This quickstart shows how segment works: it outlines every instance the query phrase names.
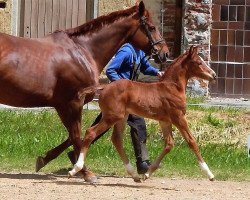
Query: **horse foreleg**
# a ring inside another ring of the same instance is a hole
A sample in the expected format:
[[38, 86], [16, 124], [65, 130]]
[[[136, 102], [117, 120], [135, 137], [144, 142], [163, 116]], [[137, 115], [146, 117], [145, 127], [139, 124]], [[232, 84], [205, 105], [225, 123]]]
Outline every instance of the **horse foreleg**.
[[144, 179], [145, 179], [149, 178], [156, 169], [158, 169], [162, 160], [165, 156], [166, 154], [170, 152], [174, 145], [174, 142], [172, 132], [172, 125], [168, 123], [163, 122], [159, 122], [162, 130], [164, 142], [165, 144], [164, 148], [160, 154], [157, 158], [150, 166], [147, 172], [146, 174], [145, 172]]
[[212, 172], [210, 170], [208, 166], [204, 160], [201, 154], [198, 146], [196, 141], [188, 127], [188, 124], [186, 119], [185, 116], [179, 116], [178, 119], [179, 120], [175, 122], [176, 127], [178, 128], [184, 138], [187, 142], [189, 146], [192, 150], [196, 156], [200, 167], [202, 171], [204, 171], [207, 175], [210, 181], [212, 181], [214, 180], [214, 176]]
[[52, 160], [56, 158], [66, 149], [72, 144], [70, 139], [68, 137], [68, 139], [63, 142], [63, 143], [56, 147], [52, 149], [47, 152], [45, 157], [40, 156], [37, 158], [36, 165], [36, 172], [37, 172], [42, 168], [48, 163]]
[[136, 173], [131, 164], [127, 156], [123, 146], [123, 134], [125, 127], [125, 120], [123, 119], [115, 124], [113, 130], [112, 136], [111, 138], [112, 142], [116, 149], [126, 169], [128, 174], [131, 175], [135, 182], [140, 182], [140, 178], [138, 174]]

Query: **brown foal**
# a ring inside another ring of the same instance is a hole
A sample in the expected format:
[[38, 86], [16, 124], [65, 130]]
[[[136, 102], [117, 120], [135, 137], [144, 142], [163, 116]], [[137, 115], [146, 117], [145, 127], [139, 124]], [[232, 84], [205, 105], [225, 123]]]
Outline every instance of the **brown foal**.
[[209, 67], [197, 53], [198, 49], [197, 47], [191, 47], [189, 51], [177, 58], [166, 70], [160, 81], [155, 83], [145, 83], [135, 82], [128, 80], [119, 80], [111, 83], [104, 88], [101, 92], [99, 100], [99, 105], [102, 111], [102, 118], [100, 122], [87, 130], [83, 142], [83, 146], [79, 158], [72, 171], [68, 172], [70, 176], [72, 176], [83, 167], [85, 157], [92, 141], [100, 134], [107, 129], [114, 125], [112, 137], [112, 141], [118, 152], [124, 164], [129, 175], [131, 175], [135, 181], [140, 181], [139, 175], [135, 173], [123, 148], [123, 133], [127, 116], [131, 113], [141, 116], [159, 121], [162, 131], [165, 144], [164, 148], [156, 160], [151, 165], [148, 171], [144, 176], [145, 179], [149, 177], [159, 166], [161, 161], [164, 157], [172, 148], [174, 144], [172, 132], [172, 124], [176, 126], [196, 156], [201, 169], [207, 174], [209, 179], [213, 180], [214, 176], [210, 170], [202, 157], [195, 139], [188, 127], [188, 124], [185, 116], [186, 110], [186, 101], [185, 92], [188, 80], [193, 77], [196, 77], [210, 81], [215, 79], [216, 75], [214, 71]]

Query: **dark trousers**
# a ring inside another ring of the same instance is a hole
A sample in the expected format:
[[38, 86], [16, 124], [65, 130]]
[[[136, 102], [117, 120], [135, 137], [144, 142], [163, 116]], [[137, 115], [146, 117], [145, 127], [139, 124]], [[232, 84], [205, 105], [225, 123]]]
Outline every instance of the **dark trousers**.
[[[128, 117], [128, 118], [127, 122], [131, 129], [130, 131], [132, 142], [134, 149], [135, 155], [137, 162], [146, 161], [144, 160], [149, 160], [148, 156], [148, 152], [146, 146], [146, 141], [147, 137], [146, 126], [144, 118], [134, 115], [130, 114]], [[97, 117], [94, 122], [91, 126], [93, 126], [97, 124], [101, 119], [102, 115], [102, 113], [100, 113]], [[92, 143], [93, 143], [98, 140], [101, 136], [105, 134], [108, 130], [106, 130], [106, 131], [99, 135]]]

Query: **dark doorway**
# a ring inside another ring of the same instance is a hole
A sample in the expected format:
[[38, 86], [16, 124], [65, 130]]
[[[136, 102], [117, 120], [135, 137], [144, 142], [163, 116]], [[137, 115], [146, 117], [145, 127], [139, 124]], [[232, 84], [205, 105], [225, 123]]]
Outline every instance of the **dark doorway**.
[[170, 56], [171, 60], [179, 56], [181, 52], [182, 32], [182, 17], [183, 9], [182, 11], [183, 1], [181, 0], [164, 0], [163, 3], [163, 9], [165, 10], [163, 18], [164, 34], [163, 33], [165, 40], [166, 40], [171, 52]]

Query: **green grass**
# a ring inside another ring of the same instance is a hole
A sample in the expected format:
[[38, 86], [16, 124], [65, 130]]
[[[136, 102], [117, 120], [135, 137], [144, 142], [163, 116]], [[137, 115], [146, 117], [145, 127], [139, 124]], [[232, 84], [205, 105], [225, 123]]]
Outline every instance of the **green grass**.
[[[239, 122], [237, 117], [246, 115], [245, 111], [237, 110], [216, 109], [212, 108], [207, 109], [201, 108], [189, 108], [187, 112], [190, 126], [197, 140], [204, 158], [218, 180], [227, 180], [250, 181], [250, 160], [247, 156], [246, 149], [246, 145], [244, 139], [247, 129], [243, 129], [245, 124], [249, 127], [244, 118], [243, 122]], [[53, 109], [41, 112], [19, 111], [0, 111], [0, 171], [29, 171], [33, 172], [35, 169], [35, 161], [38, 155], [42, 155], [48, 150], [59, 144], [67, 138], [67, 133]], [[176, 145], [163, 161], [160, 169], [153, 175], [156, 176], [202, 178], [206, 178], [199, 169], [195, 157], [186, 144], [175, 129], [176, 134], [175, 139]], [[91, 147], [87, 159], [87, 163], [91, 170], [101, 175], [116, 175], [123, 176], [127, 174], [110, 140], [110, 131]], [[148, 139], [148, 147], [150, 154], [150, 159], [153, 160], [163, 148], [163, 144], [158, 124], [150, 120], [147, 121]], [[67, 174], [66, 170], [71, 167], [70, 163], [67, 158], [66, 152], [73, 148], [70, 148], [40, 171], [48, 173], [54, 172]], [[84, 111], [83, 123], [82, 128], [83, 132], [93, 122], [99, 111]], [[127, 152], [133, 164], [135, 159], [129, 135], [129, 129], [126, 129], [125, 146]], [[242, 141], [238, 138], [243, 135]], [[236, 129], [241, 131], [235, 131]]]

